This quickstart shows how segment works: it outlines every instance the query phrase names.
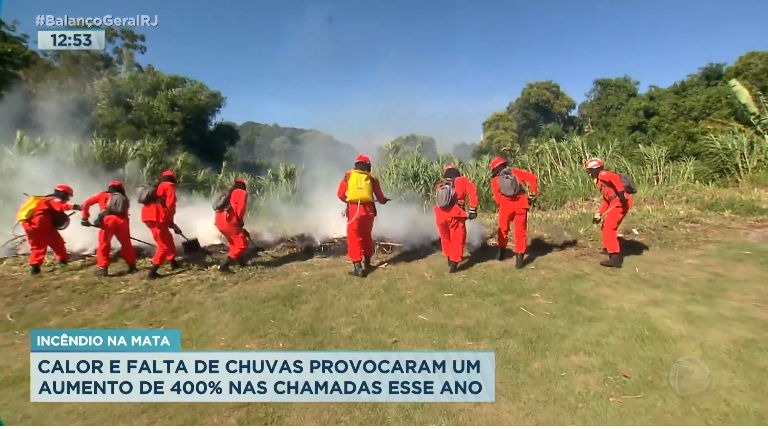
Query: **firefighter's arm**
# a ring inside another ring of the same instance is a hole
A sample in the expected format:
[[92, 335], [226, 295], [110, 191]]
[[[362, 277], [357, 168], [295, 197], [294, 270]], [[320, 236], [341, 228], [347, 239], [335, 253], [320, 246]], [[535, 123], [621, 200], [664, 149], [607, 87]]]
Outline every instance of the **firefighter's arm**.
[[491, 186], [495, 202], [496, 202], [497, 206], [501, 206], [502, 196], [500, 190], [500, 188], [498, 182], [498, 177], [494, 177], [491, 181]]
[[538, 190], [538, 179], [536, 175], [531, 172], [524, 170], [515, 169], [513, 172], [514, 175], [519, 178], [520, 182], [528, 185], [530, 194], [536, 195]]
[[598, 213], [599, 213], [600, 216], [603, 216], [605, 214], [609, 207], [609, 204], [607, 200], [603, 199], [601, 206]]
[[165, 205], [168, 211], [171, 223], [173, 223], [175, 218], [176, 210], [177, 199], [175, 189], [176, 188], [172, 186], [168, 186], [164, 188], [163, 197], [165, 201]]
[[232, 208], [235, 215], [242, 225], [244, 221], [245, 212], [247, 203], [247, 193], [242, 190], [238, 190], [233, 193], [230, 200], [230, 204]]
[[82, 206], [69, 204], [63, 202], [57, 198], [53, 198], [50, 202], [50, 207], [54, 210], [62, 212], [74, 210], [76, 206], [79, 210]]
[[88, 220], [90, 215], [89, 211], [90, 211], [91, 206], [98, 203], [102, 194], [97, 194], [87, 199], [83, 202], [81, 214], [84, 220]]
[[347, 203], [347, 199], [346, 196], [348, 188], [347, 177], [345, 174], [344, 178], [339, 184], [337, 191], [337, 196], [342, 203]]
[[380, 183], [377, 178], [371, 177], [372, 181], [372, 188], [378, 202], [382, 204], [385, 204], [390, 200], [386, 197], [385, 197], [381, 188]]
[[471, 210], [476, 210], [479, 204], [478, 199], [477, 190], [475, 184], [469, 179], [465, 178], [463, 182], [465, 189], [465, 195], [467, 195], [469, 200], [469, 205]]

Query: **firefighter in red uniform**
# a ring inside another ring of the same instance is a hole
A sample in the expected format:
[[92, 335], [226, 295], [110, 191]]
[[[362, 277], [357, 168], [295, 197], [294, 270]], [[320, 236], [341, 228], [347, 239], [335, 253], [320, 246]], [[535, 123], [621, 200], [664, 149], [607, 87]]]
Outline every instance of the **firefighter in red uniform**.
[[[372, 236], [372, 230], [376, 213], [375, 200], [382, 204], [386, 204], [389, 200], [382, 192], [379, 181], [371, 173], [371, 161], [366, 155], [360, 155], [355, 160], [354, 169], [346, 173], [338, 188], [337, 195], [340, 200], [346, 204], [347, 230], [348, 258], [353, 262], [353, 270], [348, 274], [359, 277], [365, 277], [372, 268], [371, 259], [374, 253], [374, 246]], [[364, 266], [360, 263], [364, 260]]]
[[63, 265], [67, 264], [69, 258], [65, 243], [58, 229], [63, 229], [69, 224], [69, 218], [65, 211], [82, 209], [78, 204], [67, 204], [74, 194], [72, 188], [66, 185], [57, 185], [53, 193], [48, 195], [37, 204], [30, 219], [22, 222], [22, 226], [25, 231], [30, 248], [29, 263], [30, 267], [29, 274], [33, 275], [41, 273], [40, 267], [44, 261], [48, 247], [52, 249], [58, 262]]
[[233, 185], [228, 194], [228, 204], [223, 208], [216, 211], [215, 218], [215, 224], [218, 229], [226, 238], [229, 248], [229, 252], [225, 261], [219, 268], [220, 272], [227, 273], [231, 273], [230, 267], [235, 261], [241, 266], [246, 265], [245, 256], [248, 245], [248, 237], [244, 229], [244, 219], [248, 198], [246, 190], [246, 182], [238, 177]]
[[[459, 264], [462, 260], [467, 233], [466, 226], [466, 219], [477, 219], [478, 198], [475, 184], [461, 174], [455, 165], [451, 163], [444, 168], [443, 178], [452, 181], [455, 194], [455, 203], [445, 208], [435, 205], [434, 210], [438, 231], [440, 236], [442, 251], [448, 260], [450, 273], [455, 273]], [[467, 201], [469, 204], [469, 212], [465, 211]], [[440, 189], [441, 185], [439, 183], [436, 188]]]
[[[133, 274], [137, 272], [135, 251], [130, 239], [130, 222], [128, 212], [128, 206], [125, 207], [125, 213], [111, 213], [106, 210], [112, 194], [120, 194], [128, 201], [123, 184], [118, 181], [113, 181], [108, 184], [108, 189], [89, 198], [83, 203], [82, 212], [82, 226], [96, 226], [100, 228], [98, 235], [97, 262], [99, 269], [97, 275], [101, 277], [107, 277], [110, 263], [111, 242], [114, 236], [121, 245], [121, 255], [129, 268], [128, 274]], [[92, 225], [89, 220], [90, 214], [90, 208], [96, 204], [102, 212], [98, 215], [96, 225]]]
[[181, 234], [181, 230], [174, 222], [177, 201], [175, 188], [176, 180], [175, 174], [171, 171], [164, 171], [156, 190], [157, 201], [143, 205], [141, 212], [141, 219], [150, 230], [157, 246], [157, 250], [152, 259], [152, 266], [149, 273], [149, 279], [155, 279], [159, 277], [158, 270], [163, 263], [169, 261], [172, 270], [181, 267], [176, 260], [176, 250], [171, 229], [177, 234]]
[[[503, 261], [506, 256], [506, 252], [509, 236], [510, 222], [514, 228], [514, 251], [516, 255], [515, 267], [519, 269], [524, 267], [524, 257], [527, 246], [527, 215], [531, 204], [536, 197], [537, 191], [537, 177], [531, 172], [519, 169], [509, 169], [516, 178], [522, 190], [516, 195], [512, 197], [502, 194], [499, 182], [499, 175], [508, 167], [506, 161], [499, 156], [492, 160], [490, 167], [492, 172], [491, 185], [494, 197], [498, 207], [498, 260]], [[529, 186], [529, 192], [527, 196], [523, 188], [524, 183]]]
[[593, 222], [598, 224], [602, 219], [602, 244], [604, 251], [610, 258], [600, 263], [603, 267], [621, 268], [623, 261], [620, 251], [620, 245], [618, 239], [618, 228], [632, 205], [632, 199], [630, 194], [625, 193], [625, 189], [620, 176], [613, 172], [604, 169], [604, 163], [599, 158], [591, 158], [585, 162], [585, 168], [595, 181], [596, 185], [601, 192], [603, 199], [599, 212], [594, 215]]

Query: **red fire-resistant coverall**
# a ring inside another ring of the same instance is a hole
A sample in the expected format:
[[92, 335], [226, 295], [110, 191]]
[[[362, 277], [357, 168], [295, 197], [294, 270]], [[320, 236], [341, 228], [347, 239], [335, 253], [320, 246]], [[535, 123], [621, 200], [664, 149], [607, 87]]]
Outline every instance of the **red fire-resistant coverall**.
[[477, 209], [478, 203], [478, 198], [475, 185], [466, 177], [461, 176], [454, 179], [454, 188], [456, 195], [457, 203], [449, 208], [442, 208], [436, 205], [434, 211], [436, 218], [436, 222], [441, 241], [442, 252], [450, 261], [458, 263], [462, 261], [464, 248], [466, 241], [467, 232], [465, 223], [468, 218], [467, 212], [463, 208], [469, 199], [469, 209]]
[[[110, 214], [103, 217], [103, 225], [98, 234], [98, 245], [96, 253], [97, 259], [97, 266], [104, 269], [110, 265], [111, 239], [115, 236], [121, 245], [121, 255], [123, 259], [127, 264], [132, 265], [136, 264], [136, 260], [135, 251], [130, 238], [130, 222], [127, 214], [121, 216]], [[101, 192], [89, 198], [83, 203], [82, 212], [83, 219], [88, 220], [90, 216], [90, 209], [93, 205], [97, 204], [102, 212], [106, 209], [110, 196], [110, 192]]]
[[603, 200], [599, 212], [600, 216], [605, 215], [602, 225], [602, 245], [608, 253], [615, 254], [620, 253], [620, 246], [618, 240], [617, 231], [627, 212], [632, 208], [632, 200], [631, 195], [625, 193], [625, 197], [627, 201], [626, 207], [622, 205], [615, 191], [624, 191], [624, 187], [619, 175], [613, 172], [603, 170], [598, 173], [596, 184], [602, 194]]
[[[348, 256], [351, 261], [356, 262], [360, 262], [364, 256], [371, 257], [374, 253], [374, 247], [372, 237], [372, 231], [376, 214], [376, 210], [375, 203], [347, 203], [346, 197], [348, 186], [348, 181], [350, 172], [347, 172], [339, 185], [337, 192], [338, 198], [343, 202], [348, 204], [347, 240], [348, 248]], [[382, 191], [378, 180], [371, 176], [373, 192], [377, 200], [382, 203], [388, 201]]]
[[225, 210], [217, 211], [215, 215], [215, 224], [219, 231], [224, 235], [227, 240], [229, 248], [229, 258], [236, 260], [245, 254], [248, 246], [247, 239], [242, 224], [245, 214], [247, 203], [247, 194], [245, 190], [241, 189], [234, 189], [230, 196], [230, 206]]
[[174, 222], [174, 218], [176, 211], [176, 200], [175, 184], [171, 182], [161, 182], [157, 188], [157, 196], [159, 201], [142, 206], [141, 219], [150, 230], [157, 247], [156, 253], [153, 255], [152, 263], [158, 266], [167, 261], [175, 259], [176, 255], [176, 250], [174, 241], [170, 229], [170, 225]]
[[65, 203], [53, 196], [49, 196], [42, 200], [36, 207], [30, 220], [22, 222], [22, 226], [25, 231], [30, 248], [29, 264], [32, 266], [39, 266], [43, 263], [48, 248], [50, 247], [53, 251], [57, 260], [66, 262], [68, 259], [68, 253], [65, 246], [65, 242], [59, 232], [54, 226], [53, 219], [55, 212], [59, 212], [63, 213], [73, 209], [73, 205]]
[[[525, 253], [527, 245], [527, 214], [530, 207], [526, 193], [522, 192], [518, 195], [514, 197], [508, 197], [502, 194], [498, 182], [498, 177], [494, 177], [491, 181], [491, 185], [494, 197], [498, 207], [498, 247], [505, 248], [508, 244], [510, 221], [514, 227], [514, 252], [518, 254]], [[528, 183], [530, 194], [537, 194], [537, 177], [532, 173], [524, 170], [516, 169], [512, 169], [512, 174], [516, 176], [521, 186]]]

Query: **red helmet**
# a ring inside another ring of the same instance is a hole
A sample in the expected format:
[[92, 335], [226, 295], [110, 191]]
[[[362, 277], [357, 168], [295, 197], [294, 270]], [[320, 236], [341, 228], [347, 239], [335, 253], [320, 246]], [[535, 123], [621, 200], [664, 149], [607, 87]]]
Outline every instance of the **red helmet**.
[[370, 159], [366, 156], [361, 154], [355, 159], [355, 163], [360, 163], [360, 162], [364, 163], [371, 164], [371, 163]]
[[111, 187], [118, 187], [122, 188], [124, 187], [122, 183], [119, 181], [118, 181], [114, 180], [116, 181], [111, 181], [108, 186]]
[[598, 158], [594, 157], [589, 159], [584, 163], [584, 167], [587, 169], [593, 169], [602, 168], [603, 166], [603, 162]]
[[236, 178], [235, 181], [235, 183], [240, 183], [245, 185], [247, 183], [241, 178]]
[[169, 170], [167, 170], [162, 173], [162, 176], [167, 177], [172, 177], [173, 179], [177, 179], [176, 178], [175, 174], [171, 171]]
[[503, 158], [499, 157], [495, 157], [491, 162], [490, 167], [491, 170], [495, 170], [498, 167], [504, 164], [506, 164], [506, 162]]
[[74, 193], [72, 188], [66, 185], [60, 184], [55, 187], [55, 191], [61, 192], [67, 194], [70, 198], [74, 196]]

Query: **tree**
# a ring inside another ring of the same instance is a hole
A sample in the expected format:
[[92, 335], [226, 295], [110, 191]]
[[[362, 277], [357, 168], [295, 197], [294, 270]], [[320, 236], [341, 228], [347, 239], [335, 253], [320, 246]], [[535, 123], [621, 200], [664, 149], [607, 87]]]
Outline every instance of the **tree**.
[[483, 122], [483, 137], [481, 141], [473, 150], [473, 157], [477, 157], [488, 154], [499, 155], [512, 153], [516, 148], [519, 142], [516, 124], [513, 117], [506, 111], [492, 113], [490, 117]]
[[390, 150], [394, 150], [395, 147], [398, 155], [407, 156], [414, 154], [417, 154], [426, 159], [432, 161], [438, 160], [439, 156], [435, 139], [429, 136], [418, 135], [414, 134], [410, 134], [406, 136], [399, 136], [391, 142], [389, 146]]
[[182, 76], [165, 74], [152, 68], [145, 71], [133, 71], [117, 75], [107, 74], [94, 84], [93, 119], [96, 131], [104, 138], [134, 140], [157, 138], [166, 141], [170, 149], [187, 150], [206, 161], [215, 163], [223, 161], [227, 147], [235, 144], [234, 133], [223, 124], [215, 125], [214, 120], [224, 105], [225, 99], [220, 92], [209, 89], [205, 84]]
[[39, 57], [37, 53], [28, 47], [29, 37], [24, 34], [16, 34], [18, 23], [14, 21], [9, 24], [0, 19], [0, 94], [4, 93], [14, 84], [20, 81], [25, 70], [29, 68]]
[[523, 146], [532, 139], [539, 137], [546, 128], [550, 134], [559, 129], [564, 134], [572, 130], [574, 123], [571, 113], [576, 107], [576, 102], [555, 83], [551, 81], [539, 81], [526, 84], [518, 99], [508, 105], [507, 111], [516, 127], [518, 143]]
[[619, 118], [632, 100], [639, 95], [638, 87], [640, 83], [625, 75], [619, 78], [602, 78], [594, 80], [593, 86], [586, 95], [586, 100], [579, 105], [578, 110], [579, 117], [582, 123], [589, 126], [599, 136], [622, 136], [624, 131], [621, 127]]

